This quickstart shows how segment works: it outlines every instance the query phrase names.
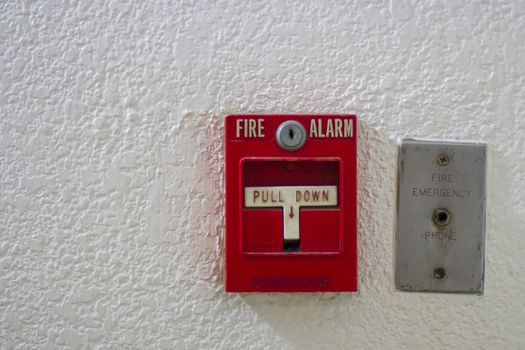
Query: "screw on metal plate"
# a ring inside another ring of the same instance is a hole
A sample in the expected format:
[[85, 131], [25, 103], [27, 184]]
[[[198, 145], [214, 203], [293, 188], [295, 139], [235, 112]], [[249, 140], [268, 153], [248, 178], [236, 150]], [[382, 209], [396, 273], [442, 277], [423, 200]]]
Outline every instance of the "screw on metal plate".
[[445, 226], [450, 224], [451, 220], [451, 215], [449, 211], [447, 209], [443, 208], [438, 208], [434, 210], [432, 218], [434, 223], [438, 226]]
[[439, 154], [436, 159], [437, 164], [441, 166], [445, 166], [449, 164], [449, 159], [448, 155], [444, 154]]
[[444, 268], [440, 267], [434, 269], [433, 274], [434, 278], [439, 280], [443, 279], [446, 275], [446, 272]]
[[303, 125], [299, 122], [292, 120], [287, 121], [279, 125], [276, 132], [276, 139], [279, 146], [284, 149], [288, 151], [294, 151], [299, 149], [305, 144], [306, 138], [306, 131]]

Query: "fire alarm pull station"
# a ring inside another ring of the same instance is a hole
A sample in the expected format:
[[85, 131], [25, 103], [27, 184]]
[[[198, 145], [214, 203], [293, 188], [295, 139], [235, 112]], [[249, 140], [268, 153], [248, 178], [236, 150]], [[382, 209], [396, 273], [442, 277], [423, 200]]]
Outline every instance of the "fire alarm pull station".
[[357, 291], [357, 207], [356, 115], [232, 115], [225, 118], [226, 188], [226, 269], [225, 289], [229, 292], [348, 292]]

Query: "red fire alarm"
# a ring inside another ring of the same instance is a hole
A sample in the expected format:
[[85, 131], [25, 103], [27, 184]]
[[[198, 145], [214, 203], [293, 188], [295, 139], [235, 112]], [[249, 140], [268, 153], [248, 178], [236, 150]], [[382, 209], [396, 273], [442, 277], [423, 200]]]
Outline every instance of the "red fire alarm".
[[356, 115], [232, 115], [225, 118], [226, 186], [226, 276], [225, 289], [229, 292], [336, 292], [357, 290], [357, 206]]

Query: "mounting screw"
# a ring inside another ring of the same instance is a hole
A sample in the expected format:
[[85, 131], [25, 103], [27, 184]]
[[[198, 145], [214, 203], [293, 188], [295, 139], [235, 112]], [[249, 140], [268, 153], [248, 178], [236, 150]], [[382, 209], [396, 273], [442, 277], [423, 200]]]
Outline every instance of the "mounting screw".
[[444, 154], [439, 154], [436, 159], [437, 164], [441, 166], [445, 166], [449, 164], [449, 159], [448, 155]]
[[279, 146], [284, 149], [288, 151], [294, 151], [299, 149], [305, 144], [306, 138], [306, 131], [303, 125], [299, 122], [292, 120], [287, 121], [279, 125], [276, 132], [276, 140]]
[[447, 209], [443, 208], [438, 208], [434, 210], [432, 218], [434, 223], [438, 226], [445, 226], [450, 224], [451, 220], [451, 215], [449, 211]]
[[433, 277], [436, 279], [440, 280], [444, 278], [446, 276], [446, 272], [444, 268], [440, 267], [439, 267], [435, 269], [434, 269], [433, 273]]

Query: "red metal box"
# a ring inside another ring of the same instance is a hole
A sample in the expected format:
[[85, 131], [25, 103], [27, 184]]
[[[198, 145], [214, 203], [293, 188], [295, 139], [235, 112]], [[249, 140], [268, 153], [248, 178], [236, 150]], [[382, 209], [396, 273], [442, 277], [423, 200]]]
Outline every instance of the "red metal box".
[[357, 290], [357, 199], [356, 115], [230, 115], [225, 118], [225, 186], [226, 190], [225, 289], [229, 292], [349, 292]]

